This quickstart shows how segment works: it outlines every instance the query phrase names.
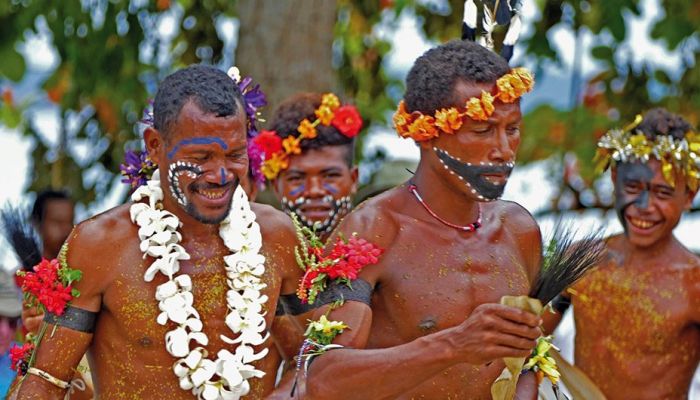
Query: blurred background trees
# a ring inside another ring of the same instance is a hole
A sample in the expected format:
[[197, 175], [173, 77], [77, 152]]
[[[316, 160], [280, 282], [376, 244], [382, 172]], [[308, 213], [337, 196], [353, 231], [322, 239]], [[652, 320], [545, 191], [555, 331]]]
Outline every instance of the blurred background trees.
[[[459, 36], [464, 1], [452, 0], [201, 0], [77, 0], [58, 2], [46, 0], [10, 0], [0, 3], [0, 124], [21, 131], [33, 144], [29, 192], [49, 186], [66, 188], [84, 205], [102, 201], [119, 186], [118, 168], [126, 149], [140, 148], [138, 121], [159, 80], [181, 66], [202, 61], [225, 69], [234, 63], [263, 86], [273, 106], [290, 94], [301, 90], [320, 91], [334, 90], [355, 101], [368, 124], [360, 139], [377, 130], [390, 129], [390, 116], [403, 91], [402, 75], [392, 71], [388, 61], [393, 48], [403, 39], [396, 36], [402, 19], [411, 18], [428, 43], [439, 43]], [[609, 201], [599, 195], [591, 168], [596, 138], [609, 128], [632, 119], [636, 113], [654, 106], [664, 106], [689, 118], [696, 126], [700, 117], [700, 39], [695, 28], [700, 25], [700, 3], [680, 0], [655, 0], [661, 7], [648, 32], [641, 32], [629, 21], [641, 13], [640, 2], [631, 0], [582, 1], [568, 0], [524, 0], [534, 12], [513, 63], [529, 65], [540, 78], [552, 70], [566, 71], [549, 94], [557, 99], [526, 106], [525, 128], [518, 161], [523, 164], [550, 158], [549, 175], [556, 188], [546, 211], [610, 206]], [[658, 40], [680, 60], [669, 70], [661, 60], [639, 59], [639, 46], [647, 40]], [[573, 62], [565, 69], [555, 38], [564, 30], [573, 35]], [[36, 121], [47, 112], [59, 121], [52, 134], [43, 134]], [[38, 57], [52, 60], [48, 69], [38, 73], [31, 62]], [[596, 65], [594, 74], [586, 74], [582, 65], [589, 59]], [[369, 155], [368, 164], [381, 163], [382, 155]], [[51, 44], [47, 47], [37, 46], [40, 37]]]

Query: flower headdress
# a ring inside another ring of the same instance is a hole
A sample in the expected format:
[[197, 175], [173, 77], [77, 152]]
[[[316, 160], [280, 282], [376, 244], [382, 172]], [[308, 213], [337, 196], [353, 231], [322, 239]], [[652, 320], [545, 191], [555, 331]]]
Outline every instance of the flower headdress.
[[[463, 123], [463, 118], [467, 117], [479, 121], [486, 121], [493, 113], [495, 108], [493, 102], [498, 99], [503, 103], [512, 103], [526, 93], [531, 91], [534, 86], [534, 79], [531, 73], [525, 68], [514, 68], [508, 73], [499, 78], [496, 83], [495, 93], [483, 91], [479, 97], [473, 97], [467, 100], [463, 108], [452, 107], [435, 111], [434, 115], [425, 115], [418, 111], [408, 112], [404, 101], [400, 102], [397, 110], [393, 117], [393, 121], [398, 134], [404, 138], [411, 138], [417, 142], [429, 140], [439, 136], [440, 132], [452, 134], [459, 130]], [[512, 57], [514, 45], [517, 41], [521, 27], [518, 6], [519, 0], [502, 0], [488, 1], [484, 0], [482, 25], [484, 33], [477, 41], [483, 46], [490, 50], [494, 50], [493, 32], [498, 25], [509, 26], [501, 48], [501, 56], [508, 61]], [[476, 41], [478, 8], [473, 0], [466, 0], [464, 7], [464, 14], [462, 26], [462, 40]]]
[[496, 83], [495, 93], [482, 91], [481, 96], [468, 99], [463, 109], [454, 107], [437, 110], [433, 116], [423, 114], [417, 111], [408, 113], [403, 99], [399, 104], [398, 109], [394, 115], [393, 120], [397, 133], [404, 138], [411, 138], [417, 142], [429, 140], [438, 136], [441, 131], [448, 134], [452, 134], [459, 130], [463, 123], [463, 118], [467, 117], [479, 121], [485, 121], [491, 116], [495, 109], [493, 102], [497, 99], [504, 103], [512, 103], [526, 93], [531, 91], [534, 86], [534, 79], [529, 71], [524, 68], [513, 68], [511, 72], [500, 77]]
[[643, 119], [641, 115], [637, 115], [635, 121], [622, 129], [612, 129], [602, 136], [598, 142], [598, 148], [595, 158], [597, 172], [602, 173], [612, 164], [623, 162], [647, 162], [651, 156], [661, 163], [664, 178], [672, 187], [676, 186], [673, 171], [674, 167], [685, 176], [688, 188], [694, 191], [698, 189], [700, 162], [700, 137], [697, 132], [690, 131], [685, 134], [683, 139], [676, 139], [669, 135], [657, 135], [653, 141], [647, 138], [644, 133], [636, 129]]
[[258, 136], [251, 143], [259, 147], [264, 155], [264, 160], [259, 170], [266, 178], [271, 180], [277, 177], [280, 172], [289, 167], [289, 156], [301, 153], [301, 140], [311, 140], [317, 137], [318, 133], [316, 128], [320, 125], [325, 126], [333, 126], [343, 135], [349, 138], [355, 137], [361, 130], [363, 123], [360, 115], [355, 106], [351, 105], [341, 105], [337, 96], [332, 93], [327, 93], [322, 96], [321, 104], [313, 111], [316, 118], [313, 122], [306, 118], [301, 121], [297, 128], [298, 136], [290, 135], [283, 139], [278, 135], [276, 131], [262, 130]]
[[[241, 78], [238, 67], [231, 67], [227, 72], [228, 76], [237, 84], [242, 94], [248, 123], [247, 130], [249, 167], [255, 181], [259, 185], [264, 185], [265, 181], [264, 176], [260, 173], [261, 165], [263, 161], [261, 148], [253, 143], [258, 134], [256, 122], [265, 122], [260, 117], [259, 109], [267, 104], [265, 93], [261, 90], [259, 84], [252, 85], [252, 77]], [[132, 190], [144, 184], [149, 180], [157, 166], [148, 156], [145, 151], [127, 151], [125, 155], [125, 163], [120, 165], [120, 172], [124, 177], [121, 182], [130, 184]], [[148, 105], [144, 110], [141, 123], [147, 126], [154, 126], [153, 105], [153, 100], [149, 100]]]

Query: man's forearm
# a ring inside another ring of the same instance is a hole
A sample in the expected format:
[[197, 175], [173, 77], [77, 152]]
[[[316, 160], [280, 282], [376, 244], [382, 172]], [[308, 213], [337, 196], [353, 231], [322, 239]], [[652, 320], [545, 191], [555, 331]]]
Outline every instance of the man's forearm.
[[442, 340], [441, 332], [432, 335], [424, 336], [404, 345], [383, 349], [340, 349], [327, 352], [314, 361], [309, 369], [306, 382], [307, 398], [312, 399], [340, 398], [345, 399], [374, 399], [393, 398], [419, 384], [445, 369], [458, 362], [447, 344], [448, 340]]

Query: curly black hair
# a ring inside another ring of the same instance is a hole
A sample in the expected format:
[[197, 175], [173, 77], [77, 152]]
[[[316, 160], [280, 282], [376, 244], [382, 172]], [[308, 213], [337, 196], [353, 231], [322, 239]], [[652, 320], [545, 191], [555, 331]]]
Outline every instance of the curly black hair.
[[160, 85], [156, 94], [153, 105], [154, 127], [166, 137], [177, 119], [182, 108], [187, 101], [192, 99], [202, 111], [214, 114], [218, 117], [235, 116], [238, 111], [238, 107], [243, 104], [243, 98], [239, 87], [226, 73], [211, 66], [196, 64], [177, 71], [166, 77]]
[[663, 108], [655, 108], [647, 111], [643, 116], [642, 122], [635, 129], [642, 132], [649, 139], [653, 140], [656, 136], [665, 135], [671, 136], [675, 139], [683, 139], [686, 133], [693, 128], [691, 124], [679, 115], [674, 114]]
[[410, 70], [406, 79], [406, 91], [404, 97], [405, 104], [408, 112], [418, 111], [425, 114], [433, 114], [437, 109], [453, 107], [454, 103], [454, 88], [458, 81], [477, 83], [492, 83], [510, 71], [507, 61], [499, 55], [472, 41], [454, 40], [431, 49], [418, 58]]
[[65, 200], [72, 201], [72, 200], [67, 192], [60, 190], [45, 189], [39, 192], [37, 195], [32, 208], [30, 216], [31, 221], [40, 226], [43, 221], [45, 212], [45, 211], [49, 202], [53, 200]]
[[[321, 103], [322, 94], [316, 93], [299, 93], [286, 99], [278, 106], [269, 123], [269, 129], [276, 131], [277, 135], [283, 139], [289, 136], [299, 136], [297, 129], [301, 121], [306, 118], [310, 121], [314, 121], [317, 118], [314, 113]], [[341, 133], [333, 126], [326, 126], [319, 124], [316, 128], [318, 135], [313, 139], [302, 139], [300, 143], [302, 151], [329, 146], [345, 146], [347, 150], [346, 153], [346, 159], [348, 166], [352, 166], [354, 157], [354, 138], [349, 138]]]

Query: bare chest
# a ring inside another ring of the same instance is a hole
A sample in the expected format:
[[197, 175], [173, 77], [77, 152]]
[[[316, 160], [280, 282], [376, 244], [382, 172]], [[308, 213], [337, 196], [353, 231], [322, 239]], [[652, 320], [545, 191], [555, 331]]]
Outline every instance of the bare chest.
[[666, 274], [629, 269], [612, 265], [595, 269], [583, 279], [571, 292], [575, 313], [578, 332], [577, 339], [603, 341], [614, 347], [631, 348], [653, 353], [663, 352], [679, 340], [690, 320], [690, 308], [691, 300], [688, 292], [682, 284], [682, 275], [671, 273]]
[[530, 286], [523, 257], [515, 244], [505, 239], [494, 241], [475, 237], [459, 242], [430, 238], [420, 241], [406, 241], [389, 249], [382, 258], [383, 271], [372, 298], [373, 318], [372, 336], [370, 340], [370, 347], [381, 347], [403, 343], [424, 335], [462, 323], [477, 305], [490, 302], [498, 302], [503, 295], [526, 294]]

